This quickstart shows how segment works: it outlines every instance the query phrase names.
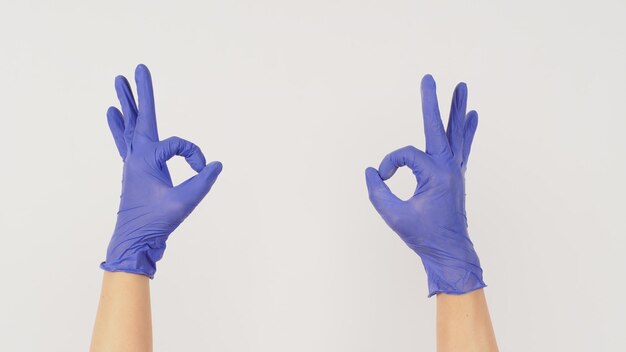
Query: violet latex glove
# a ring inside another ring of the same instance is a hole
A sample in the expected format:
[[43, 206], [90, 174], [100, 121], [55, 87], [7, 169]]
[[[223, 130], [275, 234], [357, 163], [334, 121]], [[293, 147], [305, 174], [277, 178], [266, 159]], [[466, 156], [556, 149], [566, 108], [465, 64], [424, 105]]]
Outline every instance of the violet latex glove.
[[[107, 271], [120, 271], [145, 275], [153, 279], [156, 269], [156, 262], [162, 258], [168, 237], [193, 210], [209, 191], [223, 168], [220, 162], [213, 162], [207, 165], [204, 155], [196, 145], [178, 137], [171, 137], [161, 141], [158, 136], [152, 82], [149, 70], [145, 65], [138, 65], [135, 72], [138, 97], [138, 108], [129, 84], [123, 76], [116, 77], [115, 86], [123, 113], [114, 107], [110, 107], [107, 113], [108, 123], [118, 150], [124, 162], [123, 169], [122, 191], [116, 226], [107, 251], [106, 261], [101, 264], [101, 268]], [[175, 155], [184, 156], [190, 167], [199, 173], [174, 188], [166, 162]]]
[[[478, 117], [474, 110], [466, 114], [467, 98], [467, 86], [463, 83], [458, 84], [454, 92], [447, 132], [443, 126], [438, 106], [435, 81], [431, 75], [426, 75], [421, 82], [422, 105], [426, 143], [426, 153], [410, 145], [386, 155], [377, 170], [371, 167], [366, 170], [366, 180], [370, 199], [375, 208], [385, 221], [422, 260], [428, 277], [429, 297], [437, 293], [462, 294], [487, 286], [483, 283], [481, 264], [468, 234], [465, 206], [465, 182], [464, 177], [473, 138], [477, 127]], [[392, 177], [397, 169], [405, 165], [413, 171], [418, 184], [412, 197], [405, 202], [394, 195], [383, 181]]]

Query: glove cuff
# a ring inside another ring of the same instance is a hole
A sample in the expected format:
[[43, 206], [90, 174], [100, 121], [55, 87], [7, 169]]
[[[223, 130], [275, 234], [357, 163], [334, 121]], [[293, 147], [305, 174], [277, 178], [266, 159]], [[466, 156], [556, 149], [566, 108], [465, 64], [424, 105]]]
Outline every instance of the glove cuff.
[[100, 268], [106, 271], [111, 272], [126, 272], [128, 273], [145, 275], [151, 279], [153, 279], [156, 271], [156, 263], [152, 263], [147, 260], [143, 260], [139, 258], [134, 258], [132, 259], [126, 259], [121, 261], [117, 261], [111, 262], [107, 261], [100, 263]]
[[479, 274], [471, 271], [468, 271], [456, 278], [443, 278], [431, 273], [428, 274], [428, 283], [429, 291], [428, 298], [440, 293], [460, 295], [483, 288], [487, 286], [484, 282], [482, 276], [482, 270]]
[[123, 255], [114, 255], [116, 251], [111, 251], [111, 247], [107, 256], [107, 260], [100, 264], [100, 268], [106, 271], [113, 272], [124, 272], [144, 275], [153, 280], [156, 269], [156, 262], [162, 258], [165, 250], [165, 241], [154, 241], [157, 242], [154, 246], [144, 244], [137, 249], [132, 251], [128, 250], [121, 253]]
[[479, 265], [472, 263], [462, 263], [461, 265], [452, 267], [448, 266], [444, 267], [436, 264], [426, 259], [422, 259], [428, 278], [428, 285], [429, 291], [428, 298], [439, 293], [454, 294], [458, 295], [467, 293], [487, 286], [483, 280], [483, 272]]

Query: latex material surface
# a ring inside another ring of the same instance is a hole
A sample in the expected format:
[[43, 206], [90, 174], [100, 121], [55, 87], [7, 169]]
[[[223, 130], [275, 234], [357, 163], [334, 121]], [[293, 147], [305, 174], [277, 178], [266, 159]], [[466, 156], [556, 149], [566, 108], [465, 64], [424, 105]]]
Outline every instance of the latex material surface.
[[[428, 276], [429, 296], [439, 293], [460, 294], [485, 287], [479, 260], [468, 234], [465, 206], [465, 183], [464, 176], [474, 135], [477, 127], [478, 117], [474, 110], [466, 114], [467, 98], [467, 86], [463, 83], [458, 84], [454, 93], [447, 130], [444, 130], [437, 101], [435, 80], [429, 74], [423, 78], [421, 86], [424, 127], [426, 138], [426, 153], [410, 145], [387, 155], [381, 162], [378, 170], [371, 168], [366, 169], [366, 180], [370, 199], [375, 208], [385, 221], [421, 258]], [[413, 171], [418, 184], [412, 197], [406, 201], [401, 200], [392, 193], [384, 181], [392, 177], [397, 169], [405, 165]]]
[[[193, 210], [209, 191], [222, 170], [221, 162], [213, 162], [207, 165], [203, 153], [195, 144], [177, 137], [173, 137], [160, 141], [158, 135], [153, 91], [150, 73], [146, 66], [140, 64], [135, 70], [138, 98], [138, 107], [128, 82], [122, 75], [115, 78], [115, 87], [123, 112], [112, 106], [107, 113], [108, 123], [118, 150], [124, 162], [123, 169], [122, 191], [116, 226], [107, 250], [106, 261], [101, 264], [101, 268], [108, 271], [121, 271], [145, 275], [153, 279], [156, 269], [156, 262], [162, 258], [168, 237]], [[199, 173], [174, 188], [166, 162], [176, 155], [183, 156], [191, 167]]]

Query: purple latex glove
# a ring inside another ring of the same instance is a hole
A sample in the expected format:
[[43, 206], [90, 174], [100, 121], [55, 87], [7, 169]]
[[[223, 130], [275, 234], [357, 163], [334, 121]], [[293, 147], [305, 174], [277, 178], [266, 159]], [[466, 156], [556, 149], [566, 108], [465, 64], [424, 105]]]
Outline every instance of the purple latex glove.
[[[468, 234], [465, 206], [465, 191], [464, 176], [472, 142], [478, 124], [478, 115], [474, 110], [466, 114], [467, 98], [467, 86], [463, 83], [458, 84], [454, 92], [447, 132], [444, 129], [438, 106], [435, 81], [431, 75], [426, 75], [421, 82], [422, 105], [426, 143], [426, 153], [411, 146], [401, 148], [387, 155], [382, 161], [378, 170], [370, 167], [366, 171], [366, 180], [371, 202], [385, 221], [421, 258], [428, 276], [429, 297], [438, 293], [463, 294], [486, 286], [482, 278], [482, 271], [479, 260]], [[413, 196], [407, 202], [397, 198], [383, 181], [392, 177], [397, 169], [405, 165], [413, 171], [418, 184]]]
[[[207, 165], [205, 158], [200, 149], [192, 143], [177, 137], [173, 137], [160, 141], [158, 136], [152, 83], [150, 73], [146, 66], [138, 65], [135, 72], [139, 107], [137, 108], [129, 83], [123, 76], [116, 77], [115, 86], [122, 108], [123, 114], [116, 107], [110, 107], [107, 113], [108, 123], [119, 152], [124, 162], [121, 199], [115, 230], [108, 247], [106, 261], [101, 264], [101, 268], [107, 271], [120, 271], [145, 275], [153, 279], [156, 269], [156, 262], [162, 258], [168, 237], [193, 210], [209, 191], [222, 170], [222, 163], [214, 162]], [[199, 173], [174, 188], [166, 162], [176, 155], [183, 156], [191, 167]]]

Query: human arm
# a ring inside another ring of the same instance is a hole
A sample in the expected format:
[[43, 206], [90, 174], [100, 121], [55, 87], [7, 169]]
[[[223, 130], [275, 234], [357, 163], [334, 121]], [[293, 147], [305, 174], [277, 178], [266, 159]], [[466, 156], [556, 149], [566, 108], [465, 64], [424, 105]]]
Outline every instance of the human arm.
[[152, 351], [152, 330], [149, 280], [147, 276], [122, 272], [104, 272], [99, 306], [93, 332], [90, 351], [94, 352], [121, 351], [145, 352]]
[[[448, 128], [444, 130], [439, 110], [434, 79], [426, 74], [421, 83], [424, 128], [426, 139], [426, 150], [422, 151], [412, 146], [401, 148], [387, 155], [382, 161], [378, 169], [370, 168], [366, 169], [366, 179], [370, 200], [383, 219], [421, 259], [428, 277], [429, 296], [438, 295], [437, 302], [443, 306], [438, 322], [443, 327], [437, 331], [447, 338], [469, 336], [477, 341], [493, 340], [480, 334], [492, 331], [489, 319], [479, 319], [475, 321], [489, 325], [481, 329], [463, 330], [468, 325], [456, 324], [457, 312], [466, 313], [477, 307], [480, 301], [461, 297], [486, 286], [483, 280], [479, 258], [469, 237], [465, 207], [465, 172], [473, 139], [477, 127], [478, 115], [474, 110], [466, 114], [467, 100], [467, 87], [463, 82], [457, 86], [453, 97]], [[407, 165], [413, 172], [418, 184], [412, 197], [405, 202], [394, 195], [384, 181], [392, 177], [398, 168]], [[452, 351], [441, 346], [440, 351]], [[448, 295], [458, 295], [449, 299]]]
[[441, 293], [437, 295], [437, 350], [441, 352], [457, 351], [478, 352], [491, 352], [498, 351], [497, 345], [483, 288], [460, 295], [452, 295]]
[[[138, 105], [127, 80], [121, 76], [116, 77], [115, 86], [123, 111], [111, 106], [107, 113], [108, 123], [123, 163], [122, 191], [116, 225], [107, 250], [106, 260], [100, 265], [105, 271], [101, 299], [96, 319], [91, 347], [92, 351], [134, 351], [133, 346], [142, 346], [150, 350], [152, 345], [148, 278], [153, 278], [156, 271], [156, 264], [163, 256], [169, 236], [193, 210], [210, 190], [223, 168], [220, 162], [212, 162], [207, 165], [204, 155], [196, 145], [178, 137], [171, 137], [160, 141], [157, 129], [152, 80], [148, 68], [140, 64], [135, 71], [138, 99]], [[166, 162], [175, 155], [184, 156], [189, 165], [199, 173], [174, 188]]]

